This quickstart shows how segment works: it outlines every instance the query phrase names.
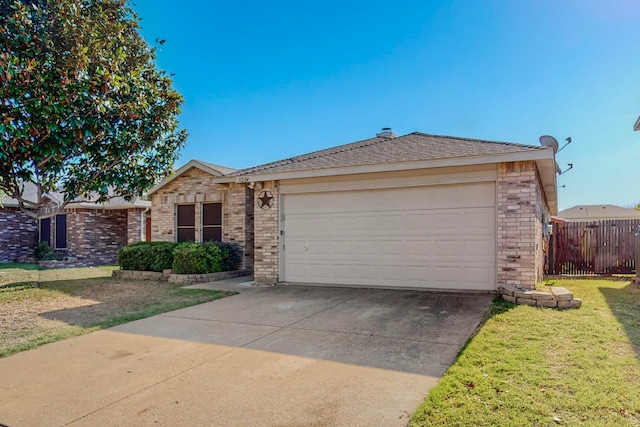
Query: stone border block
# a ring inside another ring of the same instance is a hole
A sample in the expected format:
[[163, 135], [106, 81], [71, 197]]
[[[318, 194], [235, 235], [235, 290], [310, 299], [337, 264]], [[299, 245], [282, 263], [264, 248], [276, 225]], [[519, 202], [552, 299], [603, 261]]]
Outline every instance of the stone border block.
[[558, 301], [568, 301], [573, 299], [573, 295], [570, 291], [563, 287], [551, 287], [551, 294], [553, 295], [553, 299], [557, 300]]
[[558, 307], [561, 308], [573, 308], [578, 309], [581, 307], [582, 301], [581, 299], [575, 298], [571, 300], [568, 300], [570, 301], [564, 300], [558, 301]]
[[503, 301], [504, 300], [512, 303], [516, 303], [516, 298], [510, 295], [504, 294], [502, 296]]
[[558, 303], [560, 302], [553, 300], [537, 300], [537, 306], [544, 307], [553, 308], [558, 307]]

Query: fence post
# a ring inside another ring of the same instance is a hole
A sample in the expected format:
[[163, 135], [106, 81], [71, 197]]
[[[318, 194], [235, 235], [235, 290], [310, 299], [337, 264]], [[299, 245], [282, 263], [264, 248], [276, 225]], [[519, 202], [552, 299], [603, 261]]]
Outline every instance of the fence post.
[[636, 271], [635, 278], [635, 282], [639, 284], [640, 284], [640, 225], [639, 225], [636, 230], [635, 235], [635, 273]]

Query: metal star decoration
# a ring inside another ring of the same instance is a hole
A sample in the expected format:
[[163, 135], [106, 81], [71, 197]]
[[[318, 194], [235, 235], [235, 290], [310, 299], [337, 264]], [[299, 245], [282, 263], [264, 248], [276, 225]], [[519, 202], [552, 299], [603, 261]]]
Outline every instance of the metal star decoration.
[[274, 201], [274, 197], [272, 193], [267, 190], [263, 190], [260, 194], [258, 198], [258, 206], [262, 209], [270, 209], [272, 206]]

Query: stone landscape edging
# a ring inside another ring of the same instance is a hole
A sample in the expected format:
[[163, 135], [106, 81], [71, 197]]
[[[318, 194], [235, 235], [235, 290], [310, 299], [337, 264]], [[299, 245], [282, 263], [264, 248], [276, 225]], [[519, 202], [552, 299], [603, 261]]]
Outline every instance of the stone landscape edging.
[[204, 274], [178, 274], [172, 273], [172, 270], [165, 270], [162, 272], [140, 271], [134, 270], [114, 270], [111, 276], [117, 279], [148, 280], [163, 280], [172, 283], [198, 283], [216, 281], [253, 274], [251, 269], [244, 269], [242, 270], [237, 270]]
[[563, 287], [551, 287], [549, 292], [545, 291], [522, 288], [514, 285], [500, 285], [498, 288], [499, 295], [506, 301], [517, 304], [543, 307], [560, 308], [580, 308], [582, 303], [581, 299], [573, 297], [573, 293]]

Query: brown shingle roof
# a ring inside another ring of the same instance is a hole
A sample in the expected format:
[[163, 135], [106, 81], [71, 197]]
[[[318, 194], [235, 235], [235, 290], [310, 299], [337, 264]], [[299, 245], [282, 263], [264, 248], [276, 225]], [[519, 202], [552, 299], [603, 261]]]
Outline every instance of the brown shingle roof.
[[538, 150], [544, 147], [539, 147], [513, 143], [424, 134], [419, 131], [395, 138], [377, 137], [310, 153], [241, 170], [229, 174], [225, 176], [239, 176], [260, 173], [264, 174], [282, 172], [286, 172], [370, 165], [389, 163], [419, 161], [461, 157], [484, 156]]

